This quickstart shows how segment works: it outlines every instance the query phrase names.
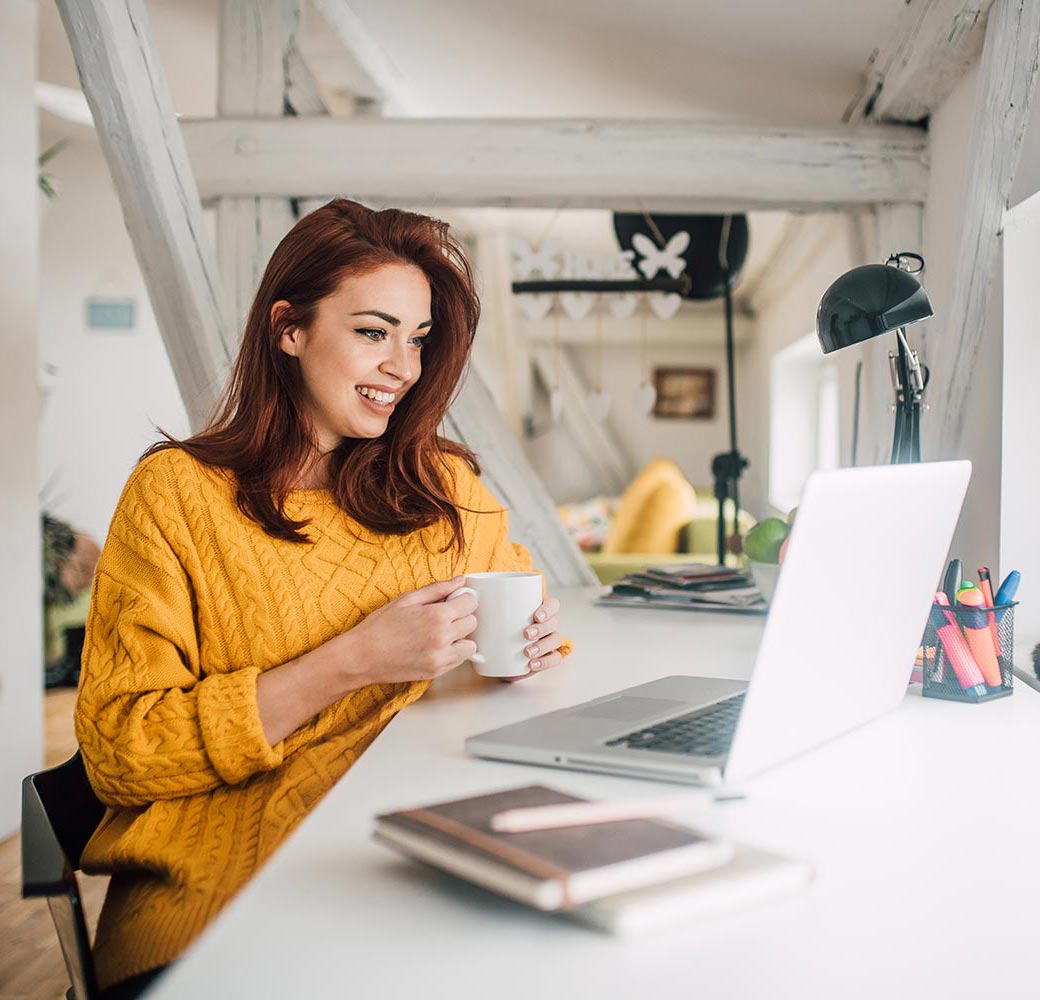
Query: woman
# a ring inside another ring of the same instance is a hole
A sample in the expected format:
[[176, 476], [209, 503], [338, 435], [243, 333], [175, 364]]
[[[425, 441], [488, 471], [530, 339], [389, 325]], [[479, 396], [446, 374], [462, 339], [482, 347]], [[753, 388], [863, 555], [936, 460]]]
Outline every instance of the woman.
[[[301, 220], [277, 247], [257, 292], [222, 408], [208, 428], [187, 440], [157, 443], [135, 469], [120, 499], [96, 574], [76, 719], [77, 733], [91, 783], [109, 810], [83, 855], [85, 870], [113, 873], [94, 948], [99, 981], [130, 996], [183, 950], [401, 709], [474, 653], [475, 600], [468, 594], [446, 602], [467, 572], [530, 569], [528, 552], [509, 542], [506, 513], [481, 484], [473, 453], [436, 435], [469, 357], [479, 309], [467, 262], [442, 223], [418, 215], [335, 200]], [[527, 632], [532, 672], [556, 666], [571, 647], [558, 633], [557, 600], [547, 597]]]

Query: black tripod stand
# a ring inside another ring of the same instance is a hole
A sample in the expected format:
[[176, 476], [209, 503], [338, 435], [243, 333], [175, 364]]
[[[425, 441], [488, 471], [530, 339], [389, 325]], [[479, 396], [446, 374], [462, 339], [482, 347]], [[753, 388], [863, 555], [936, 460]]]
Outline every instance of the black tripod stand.
[[[731, 498], [733, 502], [733, 535], [739, 534], [739, 479], [749, 464], [749, 460], [740, 454], [737, 443], [734, 348], [732, 304], [730, 275], [726, 270], [725, 277], [724, 298], [725, 304], [726, 350], [730, 451], [714, 456], [712, 463], [712, 471], [714, 478], [714, 494], [718, 503], [717, 526], [717, 549], [719, 566], [725, 565], [727, 549], [725, 519], [725, 501]], [[725, 267], [725, 239], [720, 247], [720, 257]]]

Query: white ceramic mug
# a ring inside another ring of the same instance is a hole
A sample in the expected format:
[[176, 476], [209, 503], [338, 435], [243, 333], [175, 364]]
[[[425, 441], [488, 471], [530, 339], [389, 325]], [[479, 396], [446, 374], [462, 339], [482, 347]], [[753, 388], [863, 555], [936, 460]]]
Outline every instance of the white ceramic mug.
[[476, 644], [477, 651], [470, 660], [478, 674], [490, 677], [518, 677], [530, 672], [529, 659], [523, 650], [531, 641], [523, 633], [533, 622], [534, 614], [542, 602], [542, 576], [533, 572], [487, 572], [466, 575], [466, 585], [449, 595], [450, 600], [464, 593], [472, 593], [479, 603], [476, 611], [477, 627], [470, 637]]

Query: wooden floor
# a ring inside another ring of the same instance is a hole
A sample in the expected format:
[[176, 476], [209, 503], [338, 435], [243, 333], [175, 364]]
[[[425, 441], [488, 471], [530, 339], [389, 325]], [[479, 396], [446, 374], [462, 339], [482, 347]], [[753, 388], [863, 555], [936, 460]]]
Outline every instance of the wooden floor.
[[[69, 984], [49, 911], [44, 900], [22, 900], [20, 893], [20, 836], [14, 836], [0, 844], [0, 1000], [56, 1000], [64, 996]], [[72, 689], [56, 689], [46, 694], [45, 745], [47, 766], [57, 764], [71, 756], [76, 748], [72, 719], [72, 713], [76, 692]], [[108, 882], [107, 877], [90, 877], [79, 874], [80, 888], [92, 934]]]

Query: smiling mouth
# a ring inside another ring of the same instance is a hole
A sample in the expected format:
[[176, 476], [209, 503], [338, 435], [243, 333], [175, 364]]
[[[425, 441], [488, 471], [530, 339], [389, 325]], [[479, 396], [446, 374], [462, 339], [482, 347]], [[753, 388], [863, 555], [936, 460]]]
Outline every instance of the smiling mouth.
[[378, 409], [387, 411], [392, 410], [398, 397], [398, 393], [387, 393], [362, 386], [357, 386], [356, 392], [369, 403]]

